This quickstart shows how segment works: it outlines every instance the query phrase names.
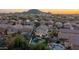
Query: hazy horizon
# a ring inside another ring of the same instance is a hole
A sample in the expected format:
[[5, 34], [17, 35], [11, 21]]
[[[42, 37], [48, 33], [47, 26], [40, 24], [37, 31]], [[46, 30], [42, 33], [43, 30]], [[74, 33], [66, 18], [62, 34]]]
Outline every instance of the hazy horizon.
[[[54, 14], [79, 14], [79, 10], [77, 9], [39, 9], [40, 11], [53, 13]], [[8, 13], [21, 12], [28, 11], [30, 9], [0, 9], [0, 13]]]

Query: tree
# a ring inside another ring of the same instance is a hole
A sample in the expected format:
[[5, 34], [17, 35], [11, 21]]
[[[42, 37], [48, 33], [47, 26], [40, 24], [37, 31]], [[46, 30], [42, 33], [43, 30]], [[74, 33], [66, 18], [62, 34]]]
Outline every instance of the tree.
[[48, 44], [45, 39], [40, 39], [42, 40], [38, 40], [40, 41], [35, 44], [36, 45], [31, 45], [31, 49], [34, 50], [48, 50], [49, 49]]
[[54, 36], [57, 37], [58, 35], [58, 29], [57, 28], [53, 28], [49, 33], [50, 36]]
[[35, 22], [35, 27], [36, 27], [40, 26], [40, 23], [39, 22]]
[[21, 35], [17, 35], [14, 39], [12, 43], [10, 44], [8, 48], [11, 49], [29, 49], [29, 46], [28, 41], [24, 38], [25, 37]]

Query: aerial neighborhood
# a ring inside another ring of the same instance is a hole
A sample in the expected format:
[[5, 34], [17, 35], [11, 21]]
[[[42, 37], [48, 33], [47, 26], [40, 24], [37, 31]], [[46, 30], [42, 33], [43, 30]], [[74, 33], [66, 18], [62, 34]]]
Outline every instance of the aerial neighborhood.
[[9, 13], [0, 13], [0, 50], [4, 50], [2, 49], [7, 50], [74, 50], [72, 49], [78, 50], [79, 48], [79, 15], [77, 14], [53, 14], [48, 12], [48, 13], [40, 11], [40, 10], [35, 9], [31, 9], [26, 12]]

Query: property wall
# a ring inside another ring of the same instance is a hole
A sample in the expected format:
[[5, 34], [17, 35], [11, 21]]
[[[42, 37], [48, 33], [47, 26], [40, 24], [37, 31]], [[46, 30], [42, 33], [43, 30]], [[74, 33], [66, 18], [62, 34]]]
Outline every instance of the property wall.
[[59, 32], [58, 36], [59, 38], [68, 39], [71, 44], [72, 48], [73, 49], [78, 50], [79, 48], [79, 33], [73, 32], [74, 31], [70, 32], [61, 32], [63, 31]]

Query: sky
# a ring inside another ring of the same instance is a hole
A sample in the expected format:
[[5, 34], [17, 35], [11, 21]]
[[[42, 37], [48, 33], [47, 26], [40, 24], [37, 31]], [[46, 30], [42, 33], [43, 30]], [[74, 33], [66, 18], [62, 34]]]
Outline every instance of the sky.
[[[55, 14], [79, 14], [79, 9], [38, 9], [44, 12], [49, 12]], [[14, 12], [12, 13], [16, 12], [20, 12], [27, 11], [30, 9], [0, 9], [0, 13], [5, 13]]]

